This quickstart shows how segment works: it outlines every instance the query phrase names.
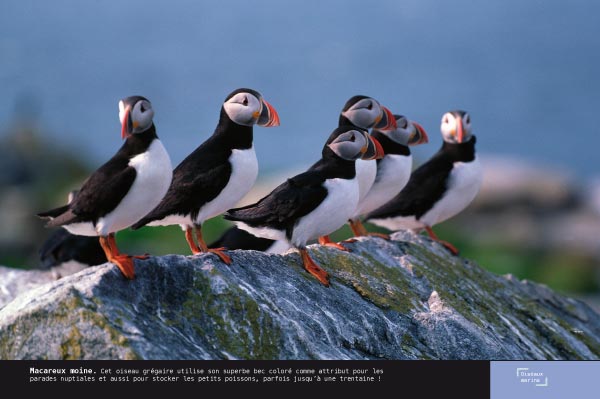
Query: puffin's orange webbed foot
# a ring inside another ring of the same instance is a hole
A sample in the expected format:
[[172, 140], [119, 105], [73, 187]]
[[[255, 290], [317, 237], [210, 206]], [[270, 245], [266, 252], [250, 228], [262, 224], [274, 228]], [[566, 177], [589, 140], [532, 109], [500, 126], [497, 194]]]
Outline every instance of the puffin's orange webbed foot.
[[451, 252], [453, 255], [458, 256], [459, 254], [459, 250], [452, 244], [448, 242], [444, 241], [438, 240], [438, 242]]
[[448, 242], [439, 239], [431, 227], [427, 226], [426, 225], [425, 229], [429, 236], [434, 240], [438, 242], [451, 252], [453, 255], [457, 256], [459, 253], [458, 249], [455, 246]]
[[330, 236], [323, 236], [318, 238], [318, 241], [320, 245], [322, 245], [332, 247], [342, 251], [348, 252], [352, 252], [347, 248], [338, 243], [332, 242], [329, 237]]
[[109, 261], [115, 264], [121, 271], [126, 278], [131, 280], [135, 278], [134, 262], [131, 256], [127, 255], [116, 255]]
[[131, 256], [122, 254], [119, 253], [114, 238], [114, 234], [111, 234], [107, 236], [100, 236], [99, 239], [100, 244], [105, 253], [106, 257], [108, 261], [116, 265], [127, 279], [134, 279], [135, 275], [134, 268], [134, 262]]
[[224, 253], [227, 249], [228, 248], [222, 247], [218, 248], [208, 248], [206, 252], [216, 254], [225, 264], [229, 265], [233, 262], [232, 261], [231, 257]]
[[304, 269], [316, 278], [322, 284], [327, 287], [331, 286], [330, 285], [329, 278], [329, 274], [312, 260], [305, 249], [301, 249], [300, 252], [303, 263]]
[[368, 235], [371, 236], [378, 237], [386, 240], [390, 240], [390, 236], [389, 234], [373, 232], [369, 232]]

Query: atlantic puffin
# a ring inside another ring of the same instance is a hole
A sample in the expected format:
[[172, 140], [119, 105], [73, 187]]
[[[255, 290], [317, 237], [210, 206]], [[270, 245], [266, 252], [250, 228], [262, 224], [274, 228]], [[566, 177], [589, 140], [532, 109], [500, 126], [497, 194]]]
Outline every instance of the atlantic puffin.
[[476, 137], [472, 133], [470, 114], [464, 111], [449, 111], [442, 116], [441, 131], [444, 142], [440, 150], [428, 161], [413, 172], [405, 188], [395, 197], [386, 204], [366, 215], [366, 220], [393, 231], [401, 229], [426, 230], [430, 237], [439, 242], [457, 256], [458, 251], [453, 245], [438, 238], [432, 229], [433, 226], [454, 216], [467, 207], [478, 193], [482, 180], [482, 170], [475, 152]]
[[241, 250], [255, 250], [267, 253], [282, 254], [292, 247], [290, 245], [286, 240], [273, 240], [255, 236], [244, 230], [239, 229], [237, 226], [231, 226], [215, 241], [208, 246], [211, 247], [224, 247], [230, 250], [240, 249]]
[[325, 286], [329, 286], [329, 274], [313, 261], [307, 252], [306, 245], [308, 241], [335, 231], [346, 222], [358, 203], [359, 197], [359, 190], [355, 164], [356, 159], [374, 159], [382, 157], [381, 146], [375, 139], [369, 136], [367, 131], [352, 127], [345, 126], [336, 129], [331, 135], [337, 137], [323, 149], [321, 160], [303, 173], [289, 179], [255, 204], [227, 211], [224, 218], [234, 221], [238, 227], [254, 235], [274, 240], [285, 240], [299, 250], [305, 270], [314, 276]]
[[[59, 278], [63, 273], [59, 269], [68, 264], [75, 264], [79, 267], [71, 267], [72, 270], [76, 269], [80, 270], [86, 267], [102, 264], [107, 262], [106, 256], [96, 237], [73, 235], [64, 228], [60, 227], [48, 237], [39, 250], [40, 267], [43, 269], [53, 269]], [[77, 194], [78, 190], [72, 190], [68, 196], [68, 203], [71, 203]]]
[[374, 235], [389, 239], [387, 235], [376, 233], [368, 233], [361, 222], [360, 217], [376, 209], [385, 204], [397, 195], [405, 186], [409, 180], [412, 170], [412, 155], [409, 147], [429, 142], [426, 131], [420, 124], [402, 115], [394, 115], [397, 126], [396, 130], [388, 131], [374, 129], [371, 133], [381, 144], [385, 154], [383, 158], [376, 161], [376, 179], [366, 194], [360, 201], [354, 216], [350, 221], [356, 236]]
[[[256, 90], [241, 88], [234, 91], [227, 96], [221, 108], [219, 121], [213, 134], [177, 166], [173, 172], [173, 181], [162, 201], [150, 212], [131, 228], [138, 229], [145, 225], [153, 226], [180, 225], [185, 233], [186, 240], [193, 254], [206, 253], [215, 253], [226, 265], [231, 263], [230, 257], [223, 251], [227, 248], [208, 248], [202, 236], [202, 223], [207, 220], [220, 214], [236, 205], [250, 190], [255, 183], [258, 173], [258, 164], [253, 144], [253, 128], [255, 124], [266, 127], [279, 126], [279, 117], [275, 109]], [[194, 230], [197, 244], [194, 240]]]
[[72, 234], [87, 236], [99, 236], [99, 242], [108, 260], [117, 265], [126, 278], [133, 279], [135, 275], [133, 258], [146, 259], [147, 255], [135, 256], [121, 254], [116, 246], [115, 233], [130, 226], [139, 220], [157, 205], [166, 193], [172, 178], [172, 167], [169, 155], [157, 135], [153, 121], [154, 111], [149, 100], [141, 96], [130, 96], [119, 101], [119, 116], [122, 127], [120, 136], [126, 141], [116, 154], [87, 179], [72, 202], [63, 206], [37, 215], [42, 218], [50, 219], [46, 226], [51, 227], [62, 226]]
[[[386, 107], [382, 105], [375, 99], [371, 97], [363, 95], [356, 95], [347, 100], [339, 116], [338, 123], [338, 127], [347, 126], [359, 128], [367, 130], [372, 128], [387, 132], [396, 129], [396, 121], [391, 111]], [[359, 188], [359, 203], [364, 198], [375, 180], [377, 169], [375, 161], [358, 159], [356, 162], [356, 171]], [[331, 241], [328, 235], [317, 238], [320, 244], [334, 247], [347, 252], [349, 250], [340, 244]], [[333, 138], [331, 136], [324, 146], [329, 144]], [[354, 226], [351, 222], [351, 227], [354, 232]], [[348, 221], [353, 222], [350, 218]]]

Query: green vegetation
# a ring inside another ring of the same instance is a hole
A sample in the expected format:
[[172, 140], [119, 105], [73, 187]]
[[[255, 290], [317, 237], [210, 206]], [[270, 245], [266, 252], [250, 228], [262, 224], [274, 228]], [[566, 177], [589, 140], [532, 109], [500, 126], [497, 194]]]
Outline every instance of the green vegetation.
[[[144, 227], [135, 231], [128, 229], [119, 232], [117, 236], [117, 242], [120, 249], [127, 253], [149, 253], [153, 255], [182, 254], [190, 256], [191, 252], [188, 246], [181, 228], [177, 225], [171, 226]], [[221, 233], [228, 228], [229, 224], [221, 217], [216, 217], [204, 223], [202, 231], [205, 240], [208, 244], [220, 237]]]
[[463, 257], [473, 260], [486, 269], [498, 274], [513, 274], [518, 278], [543, 283], [556, 290], [565, 293], [591, 293], [600, 291], [598, 280], [595, 276], [597, 272], [597, 260], [574, 251], [561, 248], [555, 248], [543, 249], [502, 245], [490, 242], [476, 242], [457, 227], [450, 224], [445, 224], [435, 228], [438, 235], [451, 242], [459, 248]]

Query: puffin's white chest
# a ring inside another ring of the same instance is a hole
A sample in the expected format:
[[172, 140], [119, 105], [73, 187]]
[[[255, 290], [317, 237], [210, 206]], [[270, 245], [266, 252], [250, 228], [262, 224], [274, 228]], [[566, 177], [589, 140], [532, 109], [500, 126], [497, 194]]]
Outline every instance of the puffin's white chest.
[[442, 198], [436, 203], [431, 210], [424, 214], [421, 221], [427, 225], [431, 226], [444, 221], [454, 216], [466, 208], [473, 200], [479, 191], [482, 180], [482, 172], [479, 160], [476, 156], [472, 162], [455, 162], [449, 178], [447, 189]]
[[358, 183], [359, 193], [359, 202], [365, 197], [375, 181], [377, 173], [377, 165], [375, 160], [360, 160], [355, 161], [356, 174], [356, 178]]
[[345, 224], [355, 210], [358, 203], [359, 193], [359, 186], [356, 176], [353, 180], [339, 178], [326, 180], [323, 186], [327, 189], [328, 194], [322, 202], [311, 212], [300, 219], [294, 228], [291, 241], [294, 245], [302, 247], [310, 240], [315, 239], [320, 236], [327, 235], [333, 232]]
[[375, 181], [366, 195], [359, 203], [356, 214], [356, 216], [367, 214], [383, 205], [395, 197], [404, 187], [407, 183], [410, 177], [412, 166], [412, 155], [407, 155], [388, 154], [377, 165], [377, 171]]
[[159, 139], [154, 139], [147, 151], [130, 159], [129, 166], [136, 169], [136, 177], [130, 189], [115, 210], [100, 218], [95, 229], [102, 235], [125, 229], [139, 220], [158, 205], [166, 193], [170, 185], [172, 177], [172, 166], [169, 156]]
[[229, 181], [217, 197], [203, 205], [195, 222], [201, 224], [206, 220], [222, 213], [227, 210], [232, 208], [248, 193], [253, 186], [258, 175], [258, 163], [253, 145], [250, 149], [242, 150], [236, 149], [232, 150], [229, 160], [232, 169]]

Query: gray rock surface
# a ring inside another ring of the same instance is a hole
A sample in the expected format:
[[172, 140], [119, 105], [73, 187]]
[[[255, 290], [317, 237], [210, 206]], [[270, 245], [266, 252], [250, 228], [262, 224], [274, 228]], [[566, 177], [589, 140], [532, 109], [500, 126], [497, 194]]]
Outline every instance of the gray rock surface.
[[50, 271], [32, 270], [26, 270], [3, 267], [0, 266], [0, 308], [1, 308], [13, 300], [20, 294], [28, 291], [41, 285], [55, 281], [57, 279], [54, 273]]
[[[363, 238], [349, 246], [353, 253], [317, 246], [311, 247], [310, 252], [332, 275], [332, 287], [325, 288], [301, 268], [299, 255], [295, 251], [281, 256], [250, 251], [232, 251], [233, 265], [225, 266], [214, 255], [153, 257], [136, 263], [137, 279], [126, 281], [114, 265], [108, 264], [86, 269], [76, 274], [26, 290], [0, 309], [0, 359], [252, 359], [600, 359], [600, 316], [582, 302], [556, 294], [545, 286], [491, 274], [470, 261], [450, 255], [444, 248], [425, 237], [407, 233], [396, 233], [390, 243], [378, 238]], [[15, 292], [5, 278], [7, 270], [0, 271], [1, 291]], [[35, 274], [20, 272], [24, 280], [31, 280]]]

